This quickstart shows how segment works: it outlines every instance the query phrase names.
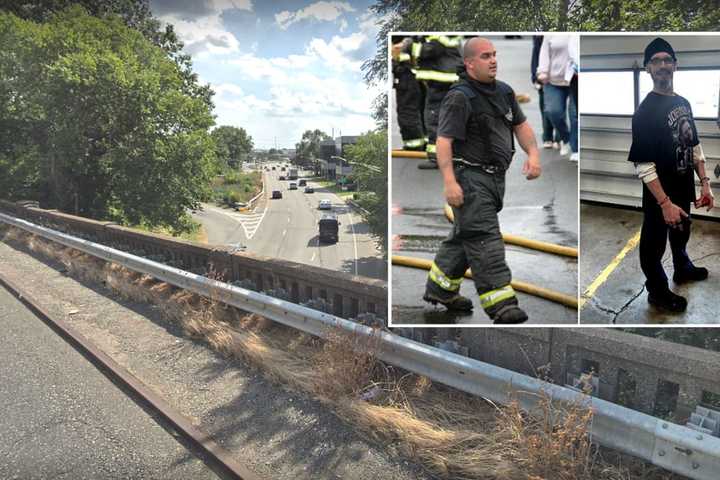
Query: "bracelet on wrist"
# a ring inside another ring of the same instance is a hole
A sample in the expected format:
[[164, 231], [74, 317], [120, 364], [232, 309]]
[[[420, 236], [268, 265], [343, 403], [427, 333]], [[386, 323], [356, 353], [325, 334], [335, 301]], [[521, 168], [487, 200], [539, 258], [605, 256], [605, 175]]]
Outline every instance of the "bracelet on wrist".
[[701, 184], [705, 181], [709, 182], [708, 183], [709, 185], [710, 181], [710, 178], [706, 176], [700, 179]]
[[668, 200], [669, 202], [669, 196], [666, 195], [664, 199], [662, 201], [658, 202], [658, 205], [662, 207]]

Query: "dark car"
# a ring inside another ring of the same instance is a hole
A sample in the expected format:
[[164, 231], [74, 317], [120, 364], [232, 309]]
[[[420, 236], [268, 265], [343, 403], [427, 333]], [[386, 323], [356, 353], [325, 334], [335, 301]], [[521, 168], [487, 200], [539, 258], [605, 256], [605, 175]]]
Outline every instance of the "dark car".
[[281, 180], [285, 180], [286, 179], [284, 175], [282, 175], [278, 177], [280, 181]]
[[304, 190], [305, 193], [314, 193], [314, 188], [310, 186], [306, 186]]
[[272, 199], [281, 199], [282, 197], [282, 192], [278, 190], [273, 190], [272, 193]]
[[272, 170], [276, 170], [276, 167], [274, 166], [272, 166]]
[[305, 179], [300, 179], [298, 183], [299, 186], [306, 186], [307, 183]]
[[319, 233], [319, 241], [321, 242], [336, 243], [339, 238], [339, 227], [340, 223], [335, 215], [331, 214], [324, 214], [318, 223]]
[[289, 190], [297, 190], [298, 188], [297, 183], [293, 182], [290, 182], [289, 185]]

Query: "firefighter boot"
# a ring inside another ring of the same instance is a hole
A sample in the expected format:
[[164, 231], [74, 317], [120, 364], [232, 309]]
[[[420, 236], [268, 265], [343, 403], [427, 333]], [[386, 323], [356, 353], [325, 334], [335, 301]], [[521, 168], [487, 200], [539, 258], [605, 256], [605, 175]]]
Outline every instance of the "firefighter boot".
[[494, 324], [517, 324], [524, 323], [528, 318], [527, 314], [518, 305], [517, 297], [513, 297], [502, 301], [486, 309], [488, 316], [492, 319]]
[[427, 160], [428, 161], [418, 164], [418, 169], [438, 169], [437, 161], [437, 157], [435, 151], [435, 145], [429, 143], [426, 148]]
[[456, 292], [444, 290], [437, 285], [432, 281], [429, 278], [426, 284], [426, 290], [422, 300], [424, 300], [435, 305], [439, 303], [445, 306], [448, 310], [457, 311], [471, 311], [473, 307], [472, 301]]

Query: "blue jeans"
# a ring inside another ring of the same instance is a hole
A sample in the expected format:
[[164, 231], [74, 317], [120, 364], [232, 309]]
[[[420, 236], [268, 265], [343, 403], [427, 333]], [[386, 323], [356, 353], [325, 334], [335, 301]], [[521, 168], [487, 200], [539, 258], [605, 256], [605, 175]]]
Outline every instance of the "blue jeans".
[[[545, 113], [549, 117], [561, 140], [566, 143], [570, 143], [571, 149], [574, 153], [578, 151], [578, 132], [577, 107], [571, 95], [570, 86], [556, 86], [549, 84], [544, 85], [545, 103]], [[570, 119], [570, 129], [569, 132], [566, 119], [568, 115]]]

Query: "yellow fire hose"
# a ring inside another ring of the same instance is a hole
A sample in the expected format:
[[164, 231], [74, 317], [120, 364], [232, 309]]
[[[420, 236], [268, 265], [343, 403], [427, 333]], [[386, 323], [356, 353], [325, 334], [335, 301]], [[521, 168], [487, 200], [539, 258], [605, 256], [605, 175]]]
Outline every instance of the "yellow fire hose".
[[[515, 235], [509, 234], [501, 234], [505, 243], [517, 245], [532, 249], [565, 256], [577, 258], [578, 256], [578, 250], [575, 248], [529, 239]], [[445, 214], [450, 222], [454, 222], [454, 215], [451, 207], [447, 203], [444, 208]]]
[[[511, 286], [516, 290], [520, 291], [552, 301], [576, 309], [578, 308], [578, 298], [541, 287], [536, 286], [532, 284], [516, 280], [511, 282]], [[392, 255], [392, 264], [427, 270], [430, 270], [432, 262], [429, 260], [397, 255]], [[464, 278], [472, 278], [470, 268], [465, 273]]]
[[422, 158], [423, 159], [427, 158], [426, 152], [418, 151], [395, 150], [391, 150], [392, 157], [418, 158]]

